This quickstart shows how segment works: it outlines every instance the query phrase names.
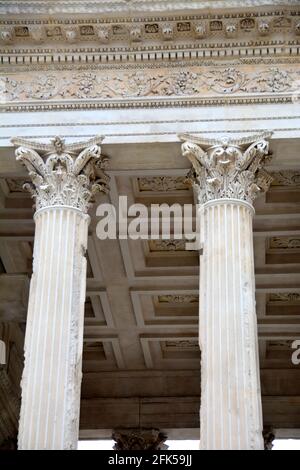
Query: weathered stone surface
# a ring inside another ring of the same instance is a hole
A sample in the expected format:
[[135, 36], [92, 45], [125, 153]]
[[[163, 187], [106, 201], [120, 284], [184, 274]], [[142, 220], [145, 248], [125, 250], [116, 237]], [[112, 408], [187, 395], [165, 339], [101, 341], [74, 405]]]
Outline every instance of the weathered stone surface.
[[[25, 365], [22, 380], [22, 402], [19, 428], [18, 445], [19, 449], [77, 449], [79, 422], [80, 392], [82, 372], [82, 356], [83, 328], [87, 262], [86, 256], [89, 217], [86, 213], [92, 196], [96, 190], [106, 191], [107, 178], [103, 175], [102, 183], [95, 182], [95, 160], [100, 160], [100, 149], [96, 142], [88, 142], [86, 150], [83, 143], [66, 146], [62, 140], [57, 138], [49, 145], [33, 143], [18, 139], [14, 140], [15, 144], [23, 145], [16, 150], [17, 157], [25, 164], [32, 180], [31, 190], [38, 209], [34, 216], [36, 226], [33, 259], [33, 271], [30, 288], [25, 343]], [[45, 158], [38, 154], [37, 149]]]

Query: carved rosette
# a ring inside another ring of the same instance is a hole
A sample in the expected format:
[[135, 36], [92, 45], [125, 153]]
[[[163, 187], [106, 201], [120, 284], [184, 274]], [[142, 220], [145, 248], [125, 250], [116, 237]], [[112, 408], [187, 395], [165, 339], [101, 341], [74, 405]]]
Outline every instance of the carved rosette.
[[17, 146], [16, 153], [16, 159], [24, 164], [28, 171], [32, 182], [24, 184], [24, 189], [27, 189], [35, 200], [37, 210], [49, 207], [60, 206], [66, 206], [78, 209], [85, 213], [87, 212], [94, 195], [98, 192], [108, 193], [109, 177], [105, 174], [104, 169], [106, 165], [107, 159], [101, 155], [101, 149], [98, 144], [102, 141], [103, 137], [96, 137], [87, 141], [67, 145], [61, 138], [57, 137], [48, 144], [42, 144], [18, 138], [12, 139], [12, 143]]
[[191, 162], [193, 167], [189, 173], [188, 178], [195, 187], [198, 193], [199, 204], [203, 204], [209, 201], [223, 198], [238, 199], [252, 204], [255, 198], [261, 193], [267, 191], [271, 183], [272, 178], [263, 168], [265, 164], [270, 158], [268, 138], [272, 137], [270, 133], [265, 132], [260, 135], [251, 136], [247, 138], [232, 140], [225, 138], [218, 140], [207, 140], [187, 135], [180, 135], [179, 138], [185, 142], [182, 145], [182, 152]]

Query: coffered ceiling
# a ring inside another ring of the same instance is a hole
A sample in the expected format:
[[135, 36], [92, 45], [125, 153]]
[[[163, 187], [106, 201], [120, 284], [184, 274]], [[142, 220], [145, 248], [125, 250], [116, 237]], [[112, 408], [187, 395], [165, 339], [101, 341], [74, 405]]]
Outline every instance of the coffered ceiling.
[[[197, 428], [200, 391], [200, 354], [198, 344], [198, 282], [199, 259], [198, 252], [184, 250], [184, 241], [171, 239], [167, 240], [98, 240], [96, 233], [98, 219], [95, 214], [97, 205], [101, 200], [118, 204], [118, 196], [127, 195], [129, 204], [136, 202], [145, 204], [149, 209], [151, 203], [193, 203], [194, 196], [184, 177], [186, 170], [178, 170], [174, 176], [148, 168], [146, 174], [142, 171], [111, 173], [111, 191], [109, 196], [100, 197], [92, 207], [88, 247], [88, 272], [84, 338], [81, 428], [84, 435], [122, 426], [148, 425], [166, 428]], [[282, 168], [271, 171], [274, 181], [267, 195], [259, 198], [255, 204], [254, 233], [257, 309], [264, 416], [265, 422], [281, 428], [296, 428], [300, 426], [300, 368], [291, 364], [291, 344], [300, 334], [300, 169]], [[0, 320], [22, 323], [26, 322], [26, 309], [34, 236], [32, 201], [22, 188], [24, 176], [2, 177], [0, 184], [3, 203], [0, 212], [0, 253], [3, 270], [0, 280]]]

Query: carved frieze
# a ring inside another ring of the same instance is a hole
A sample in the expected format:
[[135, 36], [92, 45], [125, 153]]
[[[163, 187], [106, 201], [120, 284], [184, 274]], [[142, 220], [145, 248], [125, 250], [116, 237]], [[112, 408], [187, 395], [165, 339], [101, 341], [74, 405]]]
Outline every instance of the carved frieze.
[[270, 157], [268, 140], [272, 134], [266, 132], [260, 135], [255, 135], [240, 139], [229, 139], [225, 137], [220, 140], [213, 140], [186, 135], [180, 135], [179, 138], [185, 142], [182, 145], [182, 153], [192, 162], [192, 169], [188, 175], [197, 190], [200, 205], [211, 200], [226, 198], [243, 200], [252, 204], [256, 197], [261, 193], [267, 191], [272, 180], [271, 176], [262, 168]]
[[185, 251], [186, 241], [185, 239], [168, 239], [164, 240], [151, 240], [149, 241], [149, 245], [150, 251], [154, 252], [171, 251]]
[[300, 171], [294, 170], [284, 170], [282, 171], [276, 172], [272, 172], [270, 173], [273, 179], [271, 186], [285, 186], [296, 187], [300, 187]]
[[189, 189], [190, 185], [185, 177], [159, 176], [161, 177], [142, 177], [138, 178], [138, 185], [139, 191], [144, 192], [142, 191], [163, 192], [180, 191]]
[[248, 66], [232, 67], [217, 67], [213, 68], [194, 66], [189, 66], [188, 70], [181, 67], [171, 68], [125, 69], [108, 69], [102, 68], [97, 70], [77, 71], [32, 72], [28, 74], [15, 73], [0, 76], [0, 103], [5, 106], [10, 103], [22, 102], [22, 104], [43, 102], [48, 101], [57, 103], [65, 100], [75, 102], [79, 100], [103, 100], [112, 99], [129, 100], [159, 98], [185, 97], [202, 99], [211, 97], [234, 96], [249, 97], [253, 95], [270, 96], [290, 93], [292, 98], [293, 93], [299, 91], [300, 75], [300, 67], [295, 66], [290, 68], [280, 66], [276, 67], [269, 67], [257, 66], [254, 73], [252, 68]]
[[5, 180], [9, 190], [9, 192], [14, 193], [19, 192], [26, 192], [26, 189], [24, 189], [24, 185], [29, 182], [23, 178], [6, 178]]
[[169, 350], [179, 350], [177, 349], [184, 350], [191, 350], [195, 351], [199, 350], [199, 346], [197, 341], [195, 340], [169, 340], [164, 342], [164, 349]]
[[272, 249], [292, 249], [292, 250], [296, 249], [300, 249], [300, 237], [271, 237], [269, 240], [269, 248]]
[[300, 302], [300, 293], [294, 292], [283, 292], [279, 293], [273, 293], [269, 295], [269, 301], [272, 302], [286, 303], [295, 302]]
[[48, 144], [37, 143], [20, 138], [12, 138], [12, 143], [17, 146], [16, 153], [17, 160], [23, 163], [28, 170], [31, 182], [25, 184], [25, 188], [30, 192], [35, 201], [37, 210], [47, 207], [60, 206], [70, 206], [86, 212], [95, 193], [99, 191], [108, 192], [108, 177], [103, 171], [107, 159], [101, 155], [101, 150], [99, 145], [104, 138], [96, 137], [86, 142], [80, 142], [72, 144], [66, 144], [61, 138], [57, 137]]
[[167, 295], [159, 295], [158, 298], [159, 303], [168, 303], [183, 304], [188, 303], [186, 304], [194, 303], [198, 303], [199, 301], [199, 296], [195, 295], [190, 295], [186, 294], [178, 295], [169, 294]]

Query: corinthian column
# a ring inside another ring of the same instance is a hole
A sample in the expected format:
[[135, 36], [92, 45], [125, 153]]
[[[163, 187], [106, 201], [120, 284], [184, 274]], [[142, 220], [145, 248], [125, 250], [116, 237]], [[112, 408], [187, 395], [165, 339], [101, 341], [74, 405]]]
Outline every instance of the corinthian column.
[[86, 282], [86, 254], [89, 217], [87, 213], [91, 198], [96, 191], [107, 191], [108, 179], [103, 171], [104, 160], [101, 156], [99, 144], [103, 138], [98, 137], [87, 142], [65, 145], [63, 140], [55, 138], [49, 146], [16, 138], [11, 141], [18, 146], [16, 156], [28, 169], [31, 183], [24, 186], [31, 191], [36, 204], [33, 272], [31, 280], [25, 342], [25, 365], [22, 380], [22, 400], [19, 426], [18, 449], [76, 449], [78, 440], [83, 332], [84, 309]]
[[255, 287], [252, 220], [254, 212], [252, 204], [257, 195], [268, 189], [271, 178], [262, 168], [268, 158], [269, 150], [267, 139], [271, 134], [265, 134], [244, 139], [212, 141], [185, 136], [179, 136], [185, 141], [182, 146], [183, 155], [188, 157], [193, 167], [189, 175], [197, 191], [200, 208], [200, 235], [203, 247], [203, 254], [200, 260], [200, 298], [199, 341], [201, 352], [201, 398], [200, 421], [200, 448], [205, 449], [263, 449], [261, 400], [258, 353], [257, 325], [255, 303]]

